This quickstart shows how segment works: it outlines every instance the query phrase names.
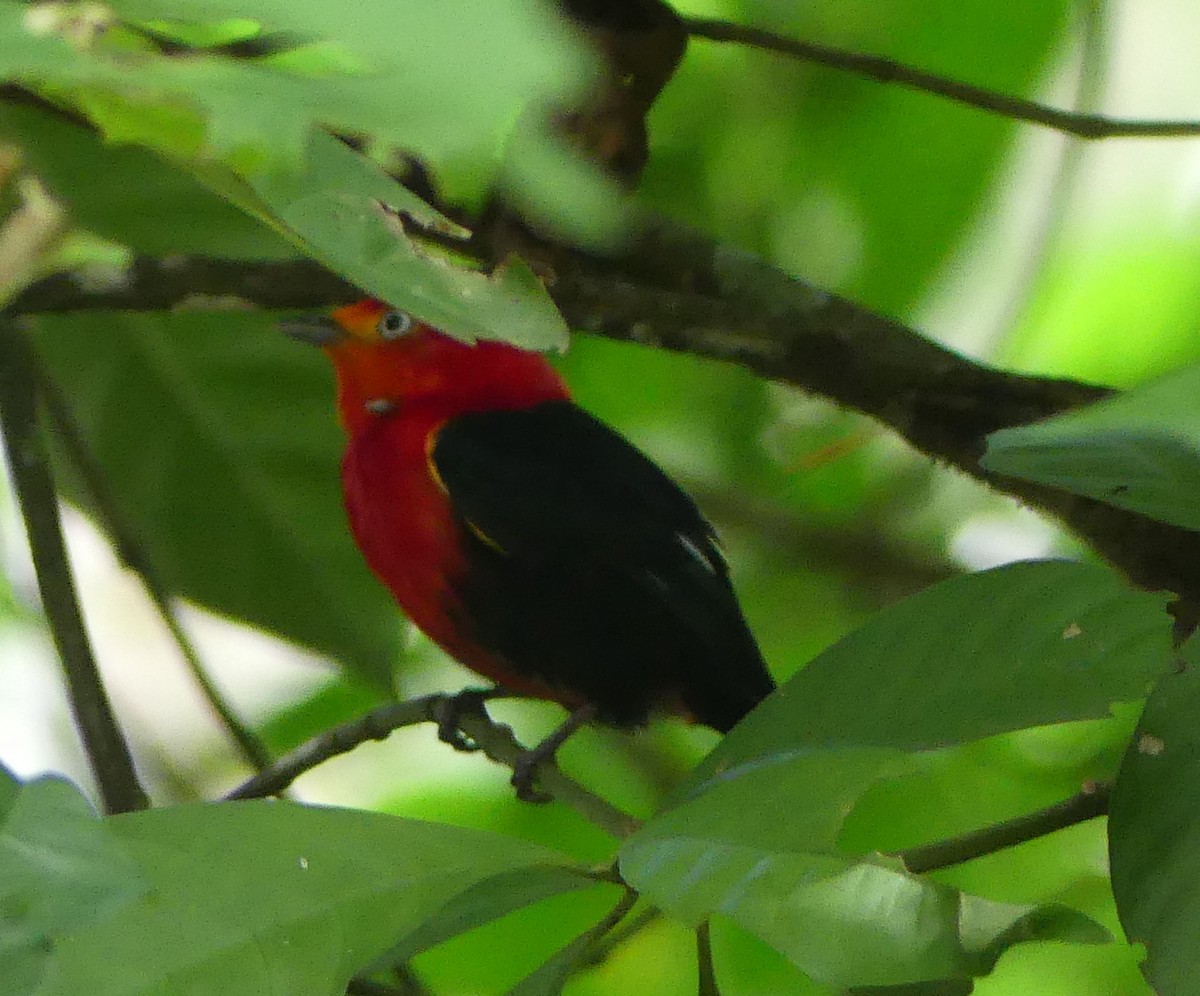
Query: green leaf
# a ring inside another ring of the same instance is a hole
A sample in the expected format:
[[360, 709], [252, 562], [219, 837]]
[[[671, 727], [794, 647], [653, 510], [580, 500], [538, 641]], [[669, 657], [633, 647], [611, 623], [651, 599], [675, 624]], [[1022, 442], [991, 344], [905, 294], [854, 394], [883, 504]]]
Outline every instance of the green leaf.
[[902, 772], [910, 752], [937, 749], [1024, 727], [1106, 716], [1113, 702], [1138, 699], [1170, 662], [1170, 627], [1162, 597], [1128, 590], [1113, 572], [1100, 567], [1062, 562], [1017, 564], [944, 582], [882, 612], [817, 658], [739, 724], [689, 779], [676, 805], [645, 825], [621, 849], [622, 872], [647, 898], [689, 923], [723, 912], [791, 958], [804, 972], [829, 985], [884, 985], [964, 975], [980, 967], [972, 945], [961, 936], [959, 896], [950, 889], [907, 874], [897, 862], [877, 856], [856, 860], [838, 849], [838, 835], [856, 800], [881, 777]]
[[949, 746], [1020, 728], [1107, 716], [1111, 702], [1139, 699], [1170, 660], [1170, 623], [1165, 611], [1166, 596], [1130, 590], [1116, 573], [1099, 566], [1059, 561], [1023, 562], [947, 580], [874, 615], [866, 624], [825, 651], [738, 726], [694, 773], [687, 789], [735, 783], [744, 764], [751, 775], [771, 764], [815, 764], [805, 777], [822, 792], [843, 779], [821, 779], [819, 751], [844, 750], [848, 759]]
[[145, 254], [198, 253], [234, 259], [284, 258], [295, 251], [272, 231], [210, 192], [185, 173], [142, 149], [106, 145], [91, 131], [35, 108], [6, 104], [0, 107], [0, 133], [6, 140], [20, 142], [26, 164], [69, 206], [73, 222]]
[[0, 995], [23, 996], [34, 991], [47, 968], [56, 946], [65, 935], [109, 918], [140, 896], [147, 887], [140, 868], [104, 823], [99, 820], [76, 788], [63, 780], [46, 778], [22, 786], [0, 767]]
[[991, 972], [1002, 954], [1016, 944], [1037, 941], [1057, 941], [1081, 944], [1104, 944], [1114, 940], [1109, 931], [1085, 914], [1060, 904], [1037, 906], [1006, 904], [987, 901], [971, 896], [963, 896], [960, 917], [960, 931], [964, 945], [975, 960], [974, 973], [980, 975]]
[[[785, 955], [813, 979], [828, 985], [865, 985], [938, 978], [967, 972], [967, 963], [957, 937], [958, 898], [954, 890], [904, 874], [895, 862], [892, 867], [767, 846], [757, 847], [729, 843], [697, 822], [714, 815], [710, 812], [693, 814], [693, 832], [649, 824], [622, 849], [621, 872], [650, 900], [677, 918], [694, 925], [716, 912], [726, 915]], [[802, 796], [776, 812], [789, 814], [806, 806]]]
[[517, 868], [559, 863], [562, 857], [534, 845], [494, 835], [371, 813], [264, 802], [186, 806], [113, 818], [110, 829], [145, 867], [153, 887], [145, 897], [104, 923], [75, 933], [56, 950], [51, 971], [39, 996], [207, 993], [224, 996], [256, 996], [267, 993], [341, 996], [349, 979], [398, 936], [414, 930], [462, 892], [484, 879]]
[[1200, 391], [1200, 366], [1191, 366], [1103, 402], [1032, 425], [1003, 430], [988, 436], [988, 448], [980, 463], [988, 470], [1068, 490], [1184, 528], [1200, 530], [1200, 504], [1195, 497], [1200, 491], [1200, 411], [1194, 402]]
[[435, 158], [476, 145], [479, 135], [491, 135], [506, 125], [521, 108], [568, 100], [592, 72], [589, 58], [562, 20], [534, 0], [521, 0], [482, 7], [468, 0], [444, 0], [436, 5], [369, 0], [355, 4], [354, 17], [329, 4], [283, 0], [122, 0], [112, 6], [121, 14], [184, 20], [255, 19], [268, 32], [289, 32], [308, 39], [335, 42], [365, 69], [360, 77], [326, 80], [328, 91], [314, 90], [309, 120], [325, 120], [327, 113], [359, 114], [360, 120], [329, 120], [334, 127], [345, 125], [376, 133], [380, 138]]
[[584, 933], [574, 939], [558, 951], [538, 968], [509, 989], [506, 996], [558, 996], [563, 990], [572, 973], [586, 954], [594, 938], [588, 933]]
[[543, 4], [528, 0], [481, 6], [466, 0], [449, 0], [433, 5], [367, 0], [355, 5], [354, 16], [325, 3], [272, 0], [126, 0], [110, 5], [118, 16], [151, 21], [213, 22], [251, 18], [265, 29], [317, 44], [323, 59], [236, 60], [198, 53], [178, 59], [148, 51], [107, 51], [105, 42], [70, 45], [60, 35], [71, 12], [51, 7], [30, 18], [27, 6], [6, 0], [0, 7], [0, 76], [54, 87], [71, 86], [73, 95], [112, 137], [139, 141], [173, 154], [216, 156], [245, 164], [279, 164], [297, 161], [314, 124], [351, 134], [367, 134], [435, 163], [491, 153], [522, 109], [570, 105], [594, 72], [591, 58], [561, 17]]
[[1109, 821], [1109, 842], [1112, 884], [1121, 921], [1130, 941], [1146, 945], [1146, 958], [1142, 967], [1148, 981], [1161, 996], [1181, 996], [1194, 993], [1200, 973], [1200, 823], [1200, 734], [1196, 720], [1200, 712], [1200, 646], [1194, 638], [1183, 649], [1184, 668], [1162, 678], [1148, 702], [1113, 789]]
[[[327, 653], [381, 688], [389, 691], [401, 635], [398, 611], [387, 592], [371, 577], [349, 535], [341, 505], [339, 475], [340, 434], [332, 412], [333, 388], [322, 358], [275, 333], [267, 316], [215, 312], [162, 315], [81, 315], [35, 322], [36, 345], [71, 407], [128, 521], [135, 524], [155, 566], [173, 592]], [[86, 507], [89, 501], [77, 486], [67, 493]]]
[[1107, 716], [1111, 702], [1139, 700], [1170, 660], [1170, 622], [1165, 612], [1168, 596], [1131, 590], [1115, 572], [1101, 566], [1062, 561], [1034, 561], [949, 579], [876, 614], [863, 626], [825, 651], [750, 715], [721, 744], [691, 778], [692, 786], [721, 772], [721, 779], [736, 778], [738, 765], [786, 761], [796, 753], [840, 747], [927, 750], [1039, 725]]
[[457, 227], [362, 156], [324, 133], [312, 134], [303, 172], [275, 173], [249, 178], [252, 188], [282, 221], [301, 237], [315, 256], [374, 297], [409, 311], [438, 328], [470, 343], [478, 339], [500, 339], [529, 349], [564, 348], [569, 330], [539, 281], [525, 265], [514, 259], [490, 275], [453, 262], [441, 249], [427, 250], [379, 206], [408, 215], [421, 225], [446, 231]]

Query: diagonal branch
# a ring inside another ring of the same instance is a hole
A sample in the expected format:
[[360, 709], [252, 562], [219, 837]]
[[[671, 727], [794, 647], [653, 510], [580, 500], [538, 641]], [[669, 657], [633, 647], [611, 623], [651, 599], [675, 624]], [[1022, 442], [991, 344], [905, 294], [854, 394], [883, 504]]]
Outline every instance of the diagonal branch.
[[[874, 417], [926, 455], [1018, 499], [1059, 517], [1084, 540], [1141, 586], [1174, 591], [1190, 602], [1200, 602], [1200, 534], [1159, 523], [1141, 515], [1059, 490], [989, 473], [978, 465], [989, 432], [1034, 421], [1110, 396], [1112, 389], [1068, 380], [1018, 375], [968, 359], [899, 322], [797, 280], [753, 256], [665, 220], [647, 226], [620, 257], [602, 258], [575, 249], [558, 252], [549, 291], [571, 326], [612, 338], [736, 363], [764, 377], [788, 383]], [[325, 306], [354, 299], [359, 292], [311, 261], [257, 262], [174, 257], [169, 260], [138, 258], [120, 283], [103, 289], [61, 273], [30, 286], [13, 305], [17, 312], [31, 314], [107, 309], [162, 310], [215, 303], [278, 309]]]
[[1050, 834], [1057, 831], [1107, 814], [1112, 787], [1107, 784], [1090, 784], [1070, 798], [1041, 810], [939, 842], [909, 849], [899, 854], [906, 868], [915, 875], [955, 866]]
[[[226, 795], [229, 800], [259, 798], [280, 793], [304, 773], [371, 740], [382, 740], [398, 729], [423, 723], [441, 723], [442, 707], [454, 700], [454, 696], [431, 694], [382, 706], [355, 719], [325, 731], [276, 761]], [[552, 761], [543, 761], [538, 768], [538, 785], [554, 798], [573, 808], [596, 826], [617, 838], [627, 837], [637, 829], [637, 821], [566, 775]], [[506, 725], [494, 722], [481, 710], [477, 712], [457, 712], [455, 720], [456, 727], [492, 761], [513, 769], [527, 751]]]
[[766, 30], [714, 19], [693, 18], [684, 20], [690, 36], [720, 43], [735, 43], [804, 60], [887, 84], [895, 84], [941, 97], [1014, 120], [1040, 125], [1084, 139], [1100, 139], [1118, 137], [1192, 137], [1200, 135], [1200, 122], [1185, 120], [1172, 121], [1116, 119], [1097, 114], [1068, 111], [943, 77], [884, 57], [850, 52], [806, 41], [785, 37]]

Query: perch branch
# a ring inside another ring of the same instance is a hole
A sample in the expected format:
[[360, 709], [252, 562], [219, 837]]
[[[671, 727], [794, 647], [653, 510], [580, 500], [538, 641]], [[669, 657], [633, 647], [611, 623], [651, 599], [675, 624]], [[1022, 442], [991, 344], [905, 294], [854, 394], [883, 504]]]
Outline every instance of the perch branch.
[[[279, 793], [307, 771], [368, 741], [385, 739], [397, 729], [424, 723], [438, 723], [444, 706], [453, 698], [438, 693], [383, 706], [320, 734], [273, 763], [226, 795], [229, 800], [259, 798]], [[638, 827], [636, 820], [585, 788], [550, 762], [545, 762], [538, 768], [538, 786], [557, 800], [573, 808], [595, 825], [617, 838], [627, 837]], [[459, 713], [456, 718], [457, 727], [492, 761], [513, 769], [525, 750], [507, 725], [496, 723], [481, 711], [477, 713]]]
[[1115, 119], [1103, 115], [1068, 111], [939, 76], [885, 57], [849, 52], [815, 43], [789, 38], [766, 30], [714, 19], [692, 18], [684, 20], [689, 36], [720, 43], [734, 43], [803, 60], [886, 84], [894, 84], [945, 98], [964, 105], [1015, 120], [1040, 125], [1084, 139], [1101, 139], [1119, 137], [1193, 137], [1200, 134], [1200, 122], [1188, 120], [1171, 121]]

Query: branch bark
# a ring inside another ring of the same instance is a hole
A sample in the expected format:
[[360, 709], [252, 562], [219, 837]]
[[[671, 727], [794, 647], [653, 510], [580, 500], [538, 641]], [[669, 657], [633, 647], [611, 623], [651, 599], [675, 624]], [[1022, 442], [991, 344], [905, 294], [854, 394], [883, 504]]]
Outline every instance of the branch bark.
[[[383, 740], [397, 729], [422, 723], [440, 723], [439, 707], [452, 700], [453, 696], [432, 694], [380, 707], [355, 719], [325, 731], [281, 758], [227, 794], [225, 798], [231, 800], [259, 798], [279, 794], [305, 772], [370, 740]], [[545, 761], [538, 766], [537, 786], [557, 800], [573, 808], [596, 826], [620, 840], [628, 836], [638, 828], [637, 820], [588, 790], [565, 774], [553, 762]], [[462, 712], [456, 715], [456, 726], [490, 760], [513, 769], [526, 750], [507, 725], [494, 722], [481, 710], [477, 713]]]
[[1088, 786], [1070, 798], [1047, 808], [953, 838], [904, 851], [899, 856], [911, 873], [920, 874], [955, 866], [1050, 834], [1057, 831], [1107, 814], [1112, 786], [1105, 784]]
[[[575, 249], [559, 252], [550, 292], [572, 327], [613, 338], [739, 364], [764, 377], [793, 385], [874, 417], [931, 458], [1055, 516], [1140, 586], [1173, 591], [1190, 603], [1200, 602], [1200, 535], [1063, 491], [989, 473], [978, 466], [987, 434], [1004, 427], [1024, 424], [1110, 396], [1110, 388], [1068, 380], [1017, 375], [973, 361], [922, 336], [918, 331], [782, 273], [761, 260], [669, 222], [649, 223], [624, 254], [604, 259]], [[138, 258], [121, 280], [103, 288], [62, 273], [31, 285], [14, 303], [15, 312], [30, 314], [106, 309], [152, 310], [237, 305], [273, 309], [324, 307], [359, 297], [357, 289], [310, 261], [256, 262], [179, 257], [166, 260]]]

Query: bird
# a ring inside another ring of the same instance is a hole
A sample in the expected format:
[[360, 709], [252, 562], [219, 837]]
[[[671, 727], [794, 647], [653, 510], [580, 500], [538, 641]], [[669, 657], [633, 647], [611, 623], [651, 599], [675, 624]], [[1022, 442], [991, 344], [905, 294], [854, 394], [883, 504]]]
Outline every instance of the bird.
[[[352, 534], [368, 565], [414, 624], [453, 658], [510, 693], [555, 701], [571, 711], [569, 721], [534, 750], [531, 766], [549, 754], [578, 726], [593, 720], [621, 728], [639, 728], [657, 714], [673, 714], [726, 733], [776, 687], [739, 605], [715, 531], [688, 495], [649, 458], [621, 435], [574, 403], [566, 383], [544, 355], [491, 339], [469, 344], [370, 297], [328, 312], [280, 323], [289, 336], [322, 348], [336, 371], [338, 416], [348, 438], [341, 470], [345, 508]], [[517, 791], [527, 797], [531, 775], [527, 767]]]

